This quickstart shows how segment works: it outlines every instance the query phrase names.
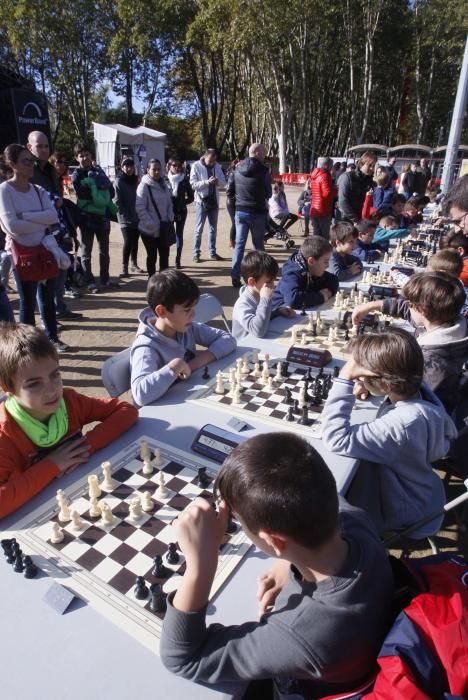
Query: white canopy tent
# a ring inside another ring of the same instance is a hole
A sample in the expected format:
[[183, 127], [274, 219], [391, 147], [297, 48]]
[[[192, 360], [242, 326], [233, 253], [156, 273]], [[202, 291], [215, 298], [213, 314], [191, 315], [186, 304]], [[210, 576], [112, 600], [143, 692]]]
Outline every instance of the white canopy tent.
[[137, 172], [145, 172], [148, 159], [155, 158], [160, 160], [164, 169], [165, 163], [165, 158], [164, 154], [165, 148], [166, 134], [143, 126], [132, 128], [119, 124], [100, 124], [93, 121], [94, 135], [96, 146], [96, 161], [103, 169], [109, 177], [115, 178], [117, 169], [121, 159], [125, 155], [132, 155], [135, 159], [136, 168]]

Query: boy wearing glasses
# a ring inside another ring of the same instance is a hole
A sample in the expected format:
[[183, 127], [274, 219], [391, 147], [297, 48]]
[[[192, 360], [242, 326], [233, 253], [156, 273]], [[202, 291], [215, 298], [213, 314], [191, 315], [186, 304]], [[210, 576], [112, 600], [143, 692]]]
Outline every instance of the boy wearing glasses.
[[183, 236], [185, 224], [187, 216], [187, 206], [194, 201], [194, 192], [190, 184], [190, 180], [183, 169], [181, 160], [175, 157], [169, 160], [167, 170], [167, 181], [171, 196], [173, 208], [176, 233], [176, 254], [175, 265], [176, 269], [181, 269], [181, 258], [183, 247]]
[[463, 177], [459, 178], [448, 194], [445, 210], [450, 217], [449, 223], [452, 224], [457, 232], [461, 232], [468, 236], [468, 175], [464, 175]]

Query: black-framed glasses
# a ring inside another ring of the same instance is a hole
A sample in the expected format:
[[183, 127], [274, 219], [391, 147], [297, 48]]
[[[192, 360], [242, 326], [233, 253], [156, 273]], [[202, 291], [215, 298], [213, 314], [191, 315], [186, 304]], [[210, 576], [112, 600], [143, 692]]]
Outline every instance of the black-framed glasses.
[[457, 219], [455, 219], [451, 218], [447, 219], [447, 222], [455, 226], [457, 226], [461, 228], [464, 228], [465, 221], [467, 216], [468, 216], [468, 212], [466, 212], [463, 216]]

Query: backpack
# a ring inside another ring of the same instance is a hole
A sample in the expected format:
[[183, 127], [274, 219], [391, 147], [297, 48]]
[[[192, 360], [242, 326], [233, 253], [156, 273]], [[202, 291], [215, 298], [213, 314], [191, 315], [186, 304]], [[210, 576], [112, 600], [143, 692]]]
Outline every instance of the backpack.
[[372, 692], [360, 696], [365, 700], [396, 700], [400, 699], [423, 700], [463, 699], [468, 697], [468, 563], [458, 556], [446, 553], [419, 559], [392, 560], [401, 570], [396, 569], [397, 587], [405, 577], [410, 576], [409, 586], [415, 586], [415, 594], [411, 601], [396, 618], [391, 630], [387, 635], [378, 657], [379, 669]]

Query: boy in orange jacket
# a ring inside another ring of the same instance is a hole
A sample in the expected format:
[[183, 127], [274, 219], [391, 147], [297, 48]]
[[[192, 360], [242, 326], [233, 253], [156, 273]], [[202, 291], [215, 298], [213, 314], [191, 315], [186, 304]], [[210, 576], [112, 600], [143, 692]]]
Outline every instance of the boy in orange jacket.
[[[7, 516], [30, 500], [54, 479], [84, 463], [94, 452], [110, 443], [134, 424], [138, 417], [137, 409], [128, 403], [117, 399], [101, 399], [84, 396], [72, 389], [63, 387], [56, 349], [43, 332], [27, 324], [5, 324], [0, 327], [0, 386], [7, 394], [7, 400], [0, 405], [0, 518]], [[84, 435], [81, 430], [86, 425], [98, 421], [98, 425]]]

